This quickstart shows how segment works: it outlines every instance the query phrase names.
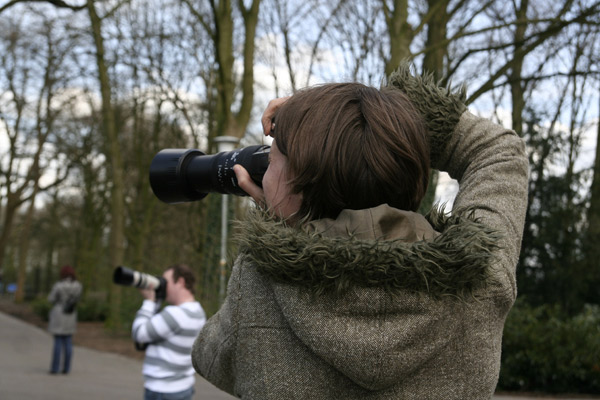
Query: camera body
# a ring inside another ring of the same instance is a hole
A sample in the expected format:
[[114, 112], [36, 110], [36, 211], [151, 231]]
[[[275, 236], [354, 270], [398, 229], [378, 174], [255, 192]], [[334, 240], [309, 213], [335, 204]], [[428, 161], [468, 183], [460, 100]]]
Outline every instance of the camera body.
[[197, 149], [165, 149], [156, 154], [151, 163], [149, 173], [150, 184], [155, 195], [164, 202], [169, 204], [199, 200], [212, 192], [242, 196], [248, 195], [239, 186], [233, 169], [233, 165], [240, 164], [245, 168], [254, 182], [262, 188], [262, 178], [269, 164], [268, 159], [270, 146], [262, 145], [255, 145], [227, 152], [223, 152], [213, 155], [206, 155]]
[[122, 266], [118, 266], [113, 273], [113, 283], [122, 285], [134, 287], [142, 289], [154, 289], [156, 294], [157, 301], [161, 301], [166, 298], [167, 282], [163, 277], [155, 276], [141, 272]]

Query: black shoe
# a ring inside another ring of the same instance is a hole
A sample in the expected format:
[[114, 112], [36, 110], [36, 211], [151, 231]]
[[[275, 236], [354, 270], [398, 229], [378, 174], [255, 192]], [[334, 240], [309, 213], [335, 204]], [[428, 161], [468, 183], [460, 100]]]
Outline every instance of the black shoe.
[[51, 369], [48, 373], [51, 375], [54, 375], [58, 374], [58, 371], [53, 371]]

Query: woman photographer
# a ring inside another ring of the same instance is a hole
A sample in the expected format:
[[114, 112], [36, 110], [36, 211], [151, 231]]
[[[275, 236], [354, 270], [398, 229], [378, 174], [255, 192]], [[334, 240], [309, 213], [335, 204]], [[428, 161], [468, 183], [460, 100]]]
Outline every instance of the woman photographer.
[[[262, 119], [266, 134], [273, 136], [269, 167], [263, 179], [263, 189], [253, 184], [243, 167], [235, 166], [239, 185], [267, 210], [253, 212], [241, 225], [239, 256], [233, 268], [226, 301], [220, 311], [209, 320], [195, 342], [192, 357], [196, 371], [221, 389], [242, 398], [329, 399], [491, 399], [498, 379], [503, 324], [516, 296], [515, 267], [518, 257], [527, 199], [527, 161], [522, 140], [514, 133], [466, 111], [463, 93], [453, 94], [428, 80], [411, 75], [408, 65], [402, 65], [380, 90], [354, 83], [316, 86], [270, 103]], [[435, 208], [425, 217], [415, 213], [426, 191], [430, 166], [445, 171], [459, 181], [460, 188], [450, 216]]]

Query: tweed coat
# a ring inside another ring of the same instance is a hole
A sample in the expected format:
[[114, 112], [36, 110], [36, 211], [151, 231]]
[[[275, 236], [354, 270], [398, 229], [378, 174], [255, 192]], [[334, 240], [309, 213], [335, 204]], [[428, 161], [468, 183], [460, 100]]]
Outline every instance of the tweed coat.
[[76, 310], [70, 313], [64, 312], [64, 307], [70, 296], [76, 300], [80, 298], [82, 291], [82, 287], [81, 283], [75, 280], [67, 279], [63, 279], [54, 284], [47, 299], [53, 304], [49, 314], [49, 318], [48, 331], [55, 335], [71, 335], [76, 332], [77, 312]]
[[450, 215], [434, 209], [427, 217], [383, 205], [367, 210], [344, 210], [336, 220], [317, 220], [295, 229], [261, 215], [251, 217], [243, 223], [239, 256], [233, 267], [226, 300], [219, 312], [210, 318], [193, 345], [192, 357], [195, 370], [216, 386], [242, 399], [491, 399], [498, 380], [503, 324], [516, 296], [515, 268], [518, 258], [526, 208], [528, 166], [523, 142], [515, 133], [465, 111], [463, 96], [436, 87], [431, 80], [412, 77], [407, 67], [393, 76], [388, 84], [406, 92], [425, 117], [430, 134], [432, 165], [458, 180], [460, 188]]

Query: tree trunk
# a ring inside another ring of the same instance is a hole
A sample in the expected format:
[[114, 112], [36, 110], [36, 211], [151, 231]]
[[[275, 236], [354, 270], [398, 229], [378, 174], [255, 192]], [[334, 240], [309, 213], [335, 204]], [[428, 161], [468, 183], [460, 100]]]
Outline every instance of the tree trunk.
[[425, 53], [423, 63], [424, 72], [432, 73], [434, 77], [435, 81], [440, 81], [444, 76], [444, 65], [447, 54], [447, 45], [438, 45], [441, 43], [447, 43], [447, 27], [450, 16], [447, 10], [449, 0], [428, 0], [428, 7], [430, 11], [435, 9], [427, 25], [427, 37], [426, 48], [431, 49]]
[[17, 273], [17, 290], [15, 294], [15, 302], [19, 303], [24, 301], [25, 295], [25, 287], [27, 271], [27, 257], [29, 249], [30, 237], [30, 233], [33, 217], [35, 210], [35, 201], [39, 187], [38, 183], [36, 181], [34, 188], [34, 192], [31, 198], [30, 202], [21, 230], [19, 244], [19, 257]]
[[[447, 26], [450, 16], [447, 10], [449, 0], [428, 0], [428, 7], [430, 12], [435, 9], [428, 23], [426, 48], [432, 49], [425, 53], [423, 64], [423, 73], [429, 73], [433, 74], [435, 81], [440, 81], [444, 76], [444, 67], [447, 54], [447, 45], [442, 46], [437, 44], [446, 43], [447, 30]], [[430, 174], [429, 186], [418, 210], [424, 214], [430, 211], [434, 204], [439, 172], [433, 169]]]
[[124, 187], [122, 161], [111, 98], [111, 85], [105, 58], [105, 52], [102, 34], [102, 21], [95, 9], [94, 0], [88, 0], [87, 4], [96, 51], [96, 59], [98, 71], [98, 78], [101, 92], [102, 104], [102, 128], [106, 144], [106, 156], [109, 163], [112, 183], [110, 210], [111, 219], [109, 247], [109, 257], [110, 261], [105, 274], [106, 278], [106, 283], [109, 288], [110, 298], [108, 324], [114, 328], [120, 325], [121, 290], [119, 286], [111, 284], [112, 270], [123, 263], [124, 247]]
[[[233, 47], [234, 25], [232, 14], [231, 0], [222, 0], [213, 8], [215, 26], [214, 39], [215, 53], [218, 66], [217, 81], [217, 99], [216, 130], [215, 135], [226, 135], [239, 137], [239, 134], [234, 126], [235, 121], [231, 107], [233, 103], [235, 86], [234, 73], [234, 62]], [[210, 143], [213, 138], [209, 138]]]
[[386, 61], [385, 70], [386, 76], [389, 76], [399, 65], [401, 61], [411, 57], [410, 46], [414, 38], [414, 33], [408, 21], [408, 0], [394, 0], [394, 10], [388, 10], [385, 0], [382, 2], [385, 11], [387, 28], [388, 28], [390, 45], [390, 58]]
[[8, 192], [7, 197], [6, 205], [4, 211], [4, 216], [3, 220], [2, 231], [0, 235], [0, 272], [3, 272], [4, 259], [6, 254], [6, 249], [12, 232], [14, 217], [21, 203], [22, 202], [15, 202], [14, 200], [15, 196]]
[[[600, 243], [600, 121], [597, 125], [597, 133], [595, 155], [595, 160], [593, 168], [593, 178], [591, 186], [591, 190], [590, 206], [588, 210], [588, 241], [595, 244], [594, 248], [598, 249], [598, 243]], [[599, 100], [599, 110], [600, 108], [600, 98]], [[596, 262], [599, 258], [595, 258]]]
[[[593, 176], [590, 191], [590, 205], [587, 211], [587, 229], [585, 237], [585, 259], [583, 265], [588, 271], [587, 276], [591, 277], [595, 277], [593, 282], [587, 282], [588, 287], [592, 289], [587, 291], [590, 293], [597, 293], [597, 289], [600, 282], [599, 274], [590, 271], [598, 270], [598, 261], [600, 258], [600, 248], [598, 244], [600, 243], [600, 120], [597, 124], [597, 133], [595, 155], [595, 159], [593, 169]], [[593, 301], [591, 298], [586, 301]], [[599, 100], [599, 110], [600, 108], [600, 98]]]
[[235, 100], [234, 96], [236, 87], [234, 64], [235, 60], [233, 43], [235, 24], [233, 18], [233, 11], [230, 0], [219, 1], [212, 11], [216, 28], [212, 35], [214, 42], [218, 67], [217, 82], [217, 107], [215, 136], [223, 135], [243, 138], [252, 111], [254, 78], [253, 73], [256, 30], [258, 19], [260, 0], [254, 0], [248, 9], [244, 8], [243, 2], [239, 2], [245, 31], [243, 54], [243, 63], [244, 67], [241, 84], [242, 98], [239, 111], [235, 114], [232, 109]]
[[[512, 127], [519, 136], [523, 137], [523, 113], [525, 104], [524, 99], [524, 90], [522, 80], [522, 69], [525, 55], [522, 49], [524, 41], [527, 24], [517, 24], [515, 28], [514, 37], [514, 56], [511, 70], [509, 76], [512, 101]], [[527, 19], [528, 0], [522, 0], [520, 8], [515, 11], [516, 20], [519, 21]]]

